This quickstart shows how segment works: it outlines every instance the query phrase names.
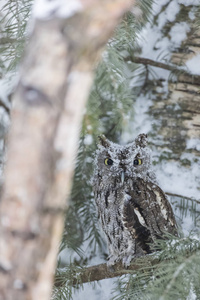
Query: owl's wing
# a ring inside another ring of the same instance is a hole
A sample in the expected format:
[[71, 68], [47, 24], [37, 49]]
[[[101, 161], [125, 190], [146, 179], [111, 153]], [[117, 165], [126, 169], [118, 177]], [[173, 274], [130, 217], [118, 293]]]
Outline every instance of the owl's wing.
[[125, 225], [130, 232], [144, 251], [149, 251], [148, 244], [154, 240], [158, 238], [162, 238], [164, 233], [170, 233], [176, 236], [177, 234], [177, 227], [174, 215], [170, 204], [161, 188], [157, 185], [151, 182], [146, 182], [140, 178], [135, 179], [132, 183], [127, 191], [127, 198], [124, 203], [123, 221]]
[[147, 227], [147, 225], [137, 206], [135, 204], [133, 200], [130, 196], [127, 196], [125, 202], [124, 200], [123, 213], [123, 221], [124, 225], [132, 235], [136, 242], [136, 247], [135, 252], [137, 253], [138, 252], [137, 245], [139, 245], [143, 252], [146, 253], [151, 253], [149, 243], [151, 243], [152, 242], [150, 230]]

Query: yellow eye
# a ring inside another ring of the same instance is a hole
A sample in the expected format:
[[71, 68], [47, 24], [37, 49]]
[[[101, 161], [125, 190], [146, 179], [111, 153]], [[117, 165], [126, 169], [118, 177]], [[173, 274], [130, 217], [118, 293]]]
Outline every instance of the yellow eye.
[[110, 166], [114, 163], [113, 162], [112, 159], [108, 158], [107, 157], [104, 161], [105, 165]]
[[142, 160], [140, 159], [135, 159], [133, 163], [135, 164], [133, 165], [141, 165], [142, 164]]

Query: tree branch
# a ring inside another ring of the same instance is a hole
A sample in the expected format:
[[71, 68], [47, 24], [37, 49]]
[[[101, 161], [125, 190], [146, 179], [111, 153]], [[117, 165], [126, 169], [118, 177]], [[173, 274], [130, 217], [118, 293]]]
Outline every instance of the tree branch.
[[164, 193], [167, 194], [167, 195], [176, 197], [180, 198], [184, 198], [184, 199], [196, 202], [198, 204], [200, 204], [200, 200], [193, 198], [189, 197], [174, 193], [166, 192]]
[[[180, 66], [175, 65], [167, 64], [161, 62], [155, 61], [151, 59], [141, 57], [133, 56], [129, 56], [125, 58], [125, 61], [129, 61], [133, 62], [137, 64], [142, 64], [146, 66], [149, 65], [163, 69], [171, 71], [177, 71], [185, 73], [182, 75], [191, 78], [191, 76], [193, 77], [192, 81], [197, 80], [199, 81], [199, 77], [198, 75], [194, 75], [189, 72], [182, 67]], [[183, 78], [182, 79], [183, 81]]]
[[11, 44], [9, 43], [14, 43], [22, 41], [22, 38], [21, 40], [19, 39], [6, 37], [2, 37], [1, 39], [0, 37], [0, 45]]
[[146, 58], [134, 56], [129, 56], [125, 58], [125, 61], [130, 61], [138, 64], [149, 65], [160, 68], [171, 71], [173, 71], [177, 69], [177, 66], [174, 66], [167, 64], [159, 62]]
[[[112, 278], [124, 275], [124, 274], [133, 273], [133, 271], [137, 272], [136, 271], [144, 269], [144, 266], [148, 266], [151, 267], [158, 264], [159, 260], [158, 259], [151, 256], [145, 256], [141, 258], [136, 258], [132, 260], [131, 264], [128, 268], [124, 268], [121, 262], [116, 263], [113, 267], [112, 265], [112, 270], [109, 270], [106, 263], [88, 267], [80, 271], [78, 275], [74, 274], [70, 280], [70, 284], [73, 286], [84, 283], [102, 280], [103, 279]], [[55, 277], [54, 287], [58, 288], [65, 285], [67, 281], [63, 280], [65, 276], [61, 273]]]

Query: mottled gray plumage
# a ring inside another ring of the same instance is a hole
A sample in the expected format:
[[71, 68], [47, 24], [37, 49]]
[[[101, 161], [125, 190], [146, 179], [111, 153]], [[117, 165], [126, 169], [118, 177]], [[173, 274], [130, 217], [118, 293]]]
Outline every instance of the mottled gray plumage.
[[111, 265], [120, 260], [121, 260], [126, 267], [130, 264], [131, 259], [135, 256], [143, 255], [151, 252], [150, 245], [156, 238], [162, 238], [164, 231], [176, 235], [177, 235], [177, 228], [175, 218], [171, 207], [164, 193], [158, 185], [156, 179], [155, 175], [151, 168], [151, 162], [150, 151], [147, 145], [147, 136], [144, 134], [140, 134], [133, 143], [123, 146], [111, 142], [103, 136], [99, 136], [100, 142], [98, 148], [95, 162], [96, 168], [93, 179], [94, 191], [96, 203], [100, 220], [107, 239], [109, 251], [109, 257], [108, 264]]

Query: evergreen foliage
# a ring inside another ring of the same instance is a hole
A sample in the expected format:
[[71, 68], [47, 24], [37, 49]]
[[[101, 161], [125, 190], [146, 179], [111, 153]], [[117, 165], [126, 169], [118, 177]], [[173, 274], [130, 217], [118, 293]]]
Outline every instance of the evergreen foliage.
[[0, 29], [1, 34], [0, 43], [0, 67], [1, 71], [4, 75], [11, 71], [11, 73], [16, 71], [16, 68], [22, 55], [26, 38], [26, 31], [27, 21], [30, 17], [31, 8], [32, 4], [32, 0], [15, 0], [11, 1], [5, 1], [5, 3], [1, 9], [0, 18], [1, 16]]
[[[26, 30], [27, 22], [30, 16], [31, 10], [32, 0], [13, 0], [11, 1], [1, 1], [0, 6], [0, 173], [2, 172], [4, 161], [5, 142], [7, 131], [9, 126], [10, 110], [11, 103], [10, 102], [10, 96], [12, 92], [13, 88], [13, 83], [17, 70], [18, 63], [22, 56], [26, 39]], [[3, 183], [1, 181], [0, 185]]]
[[200, 243], [199, 239], [191, 238], [182, 238], [175, 239], [172, 237], [168, 236], [168, 240], [159, 240], [155, 246], [155, 250], [158, 249], [160, 250], [155, 254], [157, 259], [161, 262], [154, 266], [149, 266], [145, 261], [141, 259], [141, 265], [143, 265], [142, 271], [129, 275], [125, 275], [124, 278], [118, 280], [117, 284], [121, 292], [112, 298], [114, 300], [131, 299], [152, 300], [157, 299], [161, 300], [180, 299], [193, 299], [191, 295], [196, 294], [199, 298], [199, 280], [200, 272], [199, 265]]

